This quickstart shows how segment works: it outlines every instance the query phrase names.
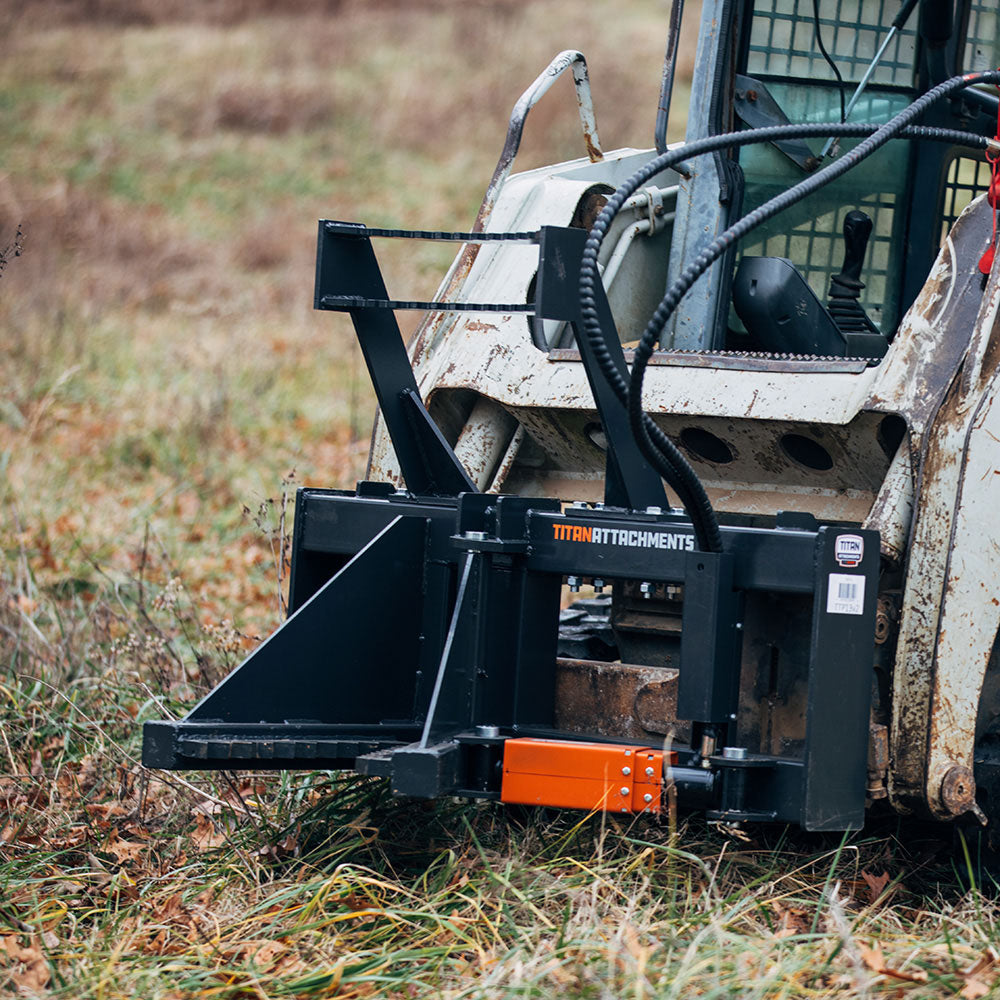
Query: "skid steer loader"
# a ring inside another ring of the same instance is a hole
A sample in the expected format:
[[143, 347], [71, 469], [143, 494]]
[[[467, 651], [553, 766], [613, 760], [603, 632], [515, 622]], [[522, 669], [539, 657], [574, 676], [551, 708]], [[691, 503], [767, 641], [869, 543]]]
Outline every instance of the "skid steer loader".
[[[157, 768], [335, 768], [388, 778], [396, 795], [480, 797], [522, 804], [656, 814], [675, 800], [720, 822], [781, 821], [820, 831], [858, 828], [872, 808], [1000, 825], [1000, 526], [1000, 265], [994, 267], [999, 13], [991, 0], [703, 0], [686, 142], [668, 148], [665, 139], [683, 0], [673, 0], [654, 149], [601, 150], [583, 56], [560, 54], [515, 105], [502, 156], [470, 232], [398, 231], [327, 219], [318, 224], [315, 308], [350, 313], [379, 403], [367, 479], [351, 490], [304, 488], [297, 494], [288, 621], [182, 720], [145, 723], [143, 762]], [[562, 72], [573, 74], [587, 156], [519, 174], [510, 173], [528, 111]], [[374, 249], [381, 239], [454, 240], [461, 247], [433, 302], [396, 301], [384, 286]], [[426, 311], [407, 352], [394, 316], [402, 308]]]

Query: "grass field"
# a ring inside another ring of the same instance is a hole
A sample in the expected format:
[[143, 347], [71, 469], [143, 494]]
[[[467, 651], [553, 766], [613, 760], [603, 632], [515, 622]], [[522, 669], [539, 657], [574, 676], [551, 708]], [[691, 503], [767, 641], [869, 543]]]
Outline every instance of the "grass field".
[[[661, 825], [568, 815], [513, 819], [493, 805], [396, 803], [380, 784], [324, 774], [148, 774], [137, 763], [141, 720], [181, 714], [280, 621], [288, 502], [297, 483], [348, 487], [363, 473], [373, 406], [348, 324], [310, 310], [315, 219], [329, 217], [427, 229], [469, 226], [493, 167], [512, 102], [558, 49], [578, 46], [588, 55], [604, 147], [650, 144], [667, 10], [660, 2], [303, 0], [92, 0], [88, 3], [0, 1], [0, 250], [7, 248], [0, 284], [0, 989], [13, 995], [118, 998], [333, 996], [568, 997], [987, 996], [1000, 970], [996, 904], [963, 886], [940, 835], [893, 823], [840, 841], [770, 830], [735, 837], [683, 816]], [[571, 90], [560, 83], [531, 116], [522, 155], [525, 166], [581, 153]], [[449, 258], [436, 248], [389, 249], [382, 259], [390, 288], [429, 298]]]

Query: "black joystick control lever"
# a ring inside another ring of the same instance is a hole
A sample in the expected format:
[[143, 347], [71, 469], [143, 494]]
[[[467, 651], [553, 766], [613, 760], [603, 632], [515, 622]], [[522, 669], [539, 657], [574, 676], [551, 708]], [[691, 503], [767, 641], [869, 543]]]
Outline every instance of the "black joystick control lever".
[[847, 214], [844, 223], [845, 254], [841, 272], [832, 276], [829, 291], [828, 310], [839, 330], [844, 333], [880, 334], [859, 302], [860, 293], [865, 287], [860, 276], [873, 226], [872, 219], [863, 211], [853, 210]]
[[888, 341], [871, 321], [858, 299], [865, 286], [860, 277], [873, 222], [864, 212], [852, 211], [846, 217], [844, 228], [846, 251], [842, 271], [831, 279], [828, 307], [824, 307], [804, 276], [788, 259], [776, 257], [743, 257], [733, 278], [733, 304], [756, 350], [801, 355], [879, 359], [887, 353]]

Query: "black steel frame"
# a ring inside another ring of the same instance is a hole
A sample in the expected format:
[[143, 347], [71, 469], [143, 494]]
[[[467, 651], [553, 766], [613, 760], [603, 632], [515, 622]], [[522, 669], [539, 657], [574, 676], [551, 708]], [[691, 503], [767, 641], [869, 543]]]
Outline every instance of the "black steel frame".
[[[554, 730], [556, 642], [562, 580], [568, 575], [682, 584], [684, 588], [678, 715], [714, 737], [721, 752], [702, 758], [699, 739], [679, 748], [671, 775], [683, 797], [722, 820], [790, 820], [812, 830], [854, 829], [863, 823], [879, 547], [877, 532], [849, 529], [863, 542], [864, 556], [850, 572], [865, 588], [860, 614], [832, 613], [827, 602], [833, 575], [843, 573], [836, 545], [847, 530], [790, 517], [772, 528], [724, 526], [722, 553], [697, 552], [690, 520], [667, 506], [662, 485], [637, 453], [621, 403], [608, 391], [582, 336], [577, 339], [609, 443], [607, 505], [564, 509], [558, 500], [479, 494], [422, 405], [393, 313], [370, 304], [388, 298], [364, 227], [320, 223], [316, 305], [350, 311], [408, 489], [362, 482], [354, 492], [302, 488], [297, 495], [289, 619], [182, 720], [145, 723], [143, 763], [160, 768], [345, 768], [389, 777], [396, 794], [431, 797], [448, 794], [499, 798], [504, 740], [516, 736], [617, 741]], [[806, 741], [802, 756], [726, 755], [721, 748], [738, 745], [737, 712], [744, 600], [752, 592], [811, 595]], [[547, 229], [541, 233], [537, 314], [579, 324], [571, 277], [583, 247], [583, 231]], [[619, 345], [605, 302], [600, 310], [610, 345]]]

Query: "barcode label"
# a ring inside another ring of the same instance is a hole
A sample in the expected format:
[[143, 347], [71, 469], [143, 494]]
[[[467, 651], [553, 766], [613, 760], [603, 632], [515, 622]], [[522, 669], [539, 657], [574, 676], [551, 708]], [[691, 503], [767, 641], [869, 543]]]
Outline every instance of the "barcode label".
[[827, 613], [838, 614], [861, 615], [863, 611], [865, 587], [865, 577], [861, 575], [843, 574], [836, 574], [830, 573], [829, 577], [827, 607]]

